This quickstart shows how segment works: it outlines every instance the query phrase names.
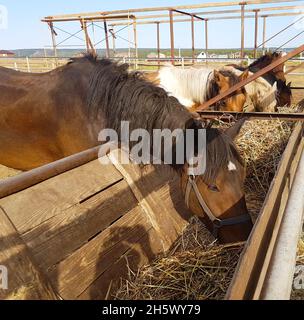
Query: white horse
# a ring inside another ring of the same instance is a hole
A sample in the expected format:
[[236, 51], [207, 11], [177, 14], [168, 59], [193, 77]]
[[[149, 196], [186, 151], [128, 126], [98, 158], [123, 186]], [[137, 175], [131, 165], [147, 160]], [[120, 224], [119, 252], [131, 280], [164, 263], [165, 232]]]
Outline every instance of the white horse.
[[[228, 70], [215, 70], [208, 68], [194, 68], [184, 69], [172, 66], [173, 65], [166, 65], [159, 70], [158, 72], [146, 74], [146, 79], [158, 85], [168, 92], [168, 94], [177, 98], [181, 104], [188, 108], [191, 108], [194, 112], [196, 107], [202, 104], [220, 93], [225, 91], [235, 84], [244, 79], [248, 76], [248, 72], [240, 73], [240, 75]], [[240, 89], [232, 95], [226, 98], [221, 103], [220, 110], [243, 111], [243, 107], [246, 100], [246, 90]]]

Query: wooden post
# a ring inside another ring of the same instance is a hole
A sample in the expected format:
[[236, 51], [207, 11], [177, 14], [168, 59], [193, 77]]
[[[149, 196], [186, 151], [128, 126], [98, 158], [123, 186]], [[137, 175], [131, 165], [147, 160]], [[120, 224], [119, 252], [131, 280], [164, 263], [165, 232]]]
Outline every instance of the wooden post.
[[207, 60], [208, 56], [208, 19], [205, 19], [205, 47], [206, 59], [206, 63], [208, 62], [208, 58]]
[[81, 21], [81, 26], [84, 32], [85, 35], [86, 49], [88, 53], [90, 50], [89, 42], [88, 38], [87, 25], [86, 21], [82, 20]]
[[255, 30], [254, 47], [254, 57], [255, 59], [257, 58], [257, 54], [258, 38], [258, 14], [259, 10], [257, 9], [258, 10], [254, 10], [255, 14]]
[[169, 10], [170, 26], [170, 41], [171, 57], [171, 62], [174, 66], [174, 57], [175, 59], [174, 50], [174, 34], [173, 17], [173, 11], [171, 10]]
[[241, 58], [244, 58], [244, 29], [245, 17], [244, 19], [245, 15], [245, 4], [242, 3], [241, 6]]
[[55, 39], [56, 35], [56, 32], [54, 30], [53, 23], [51, 22], [50, 21], [49, 26], [51, 31], [52, 41], [54, 56], [56, 59], [57, 57], [57, 50], [56, 37]]
[[157, 28], [157, 50], [158, 64], [158, 68], [160, 68], [160, 23], [158, 22], [156, 22]]
[[192, 64], [194, 64], [195, 52], [195, 42], [194, 27], [194, 17], [192, 14], [191, 19], [191, 27], [192, 43]]
[[104, 30], [105, 34], [106, 50], [106, 57], [109, 58], [110, 56], [109, 43], [108, 34], [107, 23], [105, 19], [104, 20]]
[[265, 54], [265, 51], [264, 53], [265, 49], [266, 35], [266, 18], [268, 17], [264, 16], [263, 19], [263, 47], [262, 45], [263, 50], [263, 54]]
[[137, 37], [137, 31], [136, 18], [133, 18], [133, 32], [134, 38], [135, 54], [135, 69], [137, 69], [138, 52]]

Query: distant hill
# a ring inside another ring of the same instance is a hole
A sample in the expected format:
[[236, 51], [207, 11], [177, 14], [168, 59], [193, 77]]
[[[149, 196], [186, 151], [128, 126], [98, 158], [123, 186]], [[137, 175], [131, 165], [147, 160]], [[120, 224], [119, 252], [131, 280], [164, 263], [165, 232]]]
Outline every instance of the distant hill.
[[[54, 55], [53, 50], [50, 49], [35, 48], [31, 49], [27, 49], [9, 50], [15, 53], [16, 57], [37, 57], [52, 56]], [[75, 49], [58, 49], [57, 53], [59, 57], [74, 57], [86, 51], [84, 48], [77, 48]], [[230, 48], [228, 49], [209, 49], [208, 52], [210, 55], [211, 53], [218, 54], [228, 54], [238, 52], [240, 48]], [[139, 48], [138, 51], [139, 58], [146, 58], [151, 52], [155, 52], [155, 48]], [[177, 48], [175, 51], [175, 55], [178, 56], [180, 51], [181, 56], [186, 57], [191, 57], [192, 53], [191, 49], [184, 48], [179, 50]], [[120, 48], [116, 50], [116, 55], [119, 55], [119, 53], [124, 53], [128, 52], [128, 48]], [[170, 48], [161, 49], [161, 53], [167, 55], [165, 56], [170, 56]], [[98, 49], [97, 51], [99, 56], [105, 56], [105, 49]], [[245, 54], [252, 55], [253, 49], [249, 48], [245, 48]], [[195, 50], [195, 54], [197, 55], [205, 49], [199, 48]], [[288, 48], [283, 50], [288, 52], [293, 48]], [[274, 48], [270, 48], [271, 51], [276, 49]], [[131, 51], [134, 52], [134, 50]]]

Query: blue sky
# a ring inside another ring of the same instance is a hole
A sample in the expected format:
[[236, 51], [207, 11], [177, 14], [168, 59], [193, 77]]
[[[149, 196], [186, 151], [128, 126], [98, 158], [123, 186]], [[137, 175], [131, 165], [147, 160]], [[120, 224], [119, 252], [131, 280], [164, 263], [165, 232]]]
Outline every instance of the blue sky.
[[[68, 13], [97, 11], [145, 7], [182, 5], [186, 4], [207, 3], [211, 1], [197, 0], [167, 0], [163, 1], [157, 0], [110, 1], [96, 0], [46, 0], [42, 1], [34, 0], [0, 0], [0, 4], [6, 7], [8, 11], [8, 28], [0, 31], [0, 49], [40, 48], [51, 45], [50, 34], [47, 25], [39, 20], [45, 16]], [[240, 46], [240, 20], [226, 20], [224, 21], [209, 21], [209, 48], [231, 48]], [[175, 25], [175, 47], [191, 48], [191, 34], [190, 23], [179, 23]], [[156, 41], [155, 26], [138, 26], [138, 37], [139, 47], [156, 47]], [[272, 35], [296, 19], [293, 17], [281, 17], [279, 18], [272, 18], [268, 20], [267, 36]], [[246, 30], [245, 43], [246, 47], [252, 47], [253, 43], [253, 19], [248, 19], [245, 26]], [[301, 30], [292, 27], [288, 32], [271, 42], [271, 46], [279, 46]], [[203, 23], [196, 23], [195, 31], [196, 39], [196, 47], [203, 47], [204, 42]], [[169, 37], [169, 30], [168, 25], [161, 25], [161, 47], [168, 48], [170, 44]], [[59, 27], [63, 27], [70, 32], [79, 30], [79, 24], [73, 23], [69, 25], [58, 24]], [[95, 28], [94, 37], [96, 42], [103, 38], [103, 30]], [[296, 46], [304, 42], [304, 34], [294, 41], [288, 46]], [[121, 39], [117, 39], [117, 47], [127, 47], [128, 43]], [[79, 40], [71, 40], [65, 44], [72, 45], [77, 45], [82, 42]], [[60, 32], [56, 40], [59, 42], [66, 36]], [[125, 38], [129, 37], [128, 31], [124, 30], [120, 35]], [[260, 19], [260, 28], [259, 43], [262, 38], [262, 22]], [[293, 4], [304, 4], [304, 1], [298, 1]], [[294, 3], [287, 3], [284, 5], [290, 5]], [[268, 6], [275, 6], [274, 3]], [[100, 47], [104, 47], [104, 42]]]

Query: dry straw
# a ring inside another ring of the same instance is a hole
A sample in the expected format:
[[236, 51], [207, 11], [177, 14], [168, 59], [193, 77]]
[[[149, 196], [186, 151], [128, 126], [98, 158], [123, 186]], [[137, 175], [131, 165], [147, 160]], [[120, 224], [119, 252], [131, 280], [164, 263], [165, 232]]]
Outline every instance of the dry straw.
[[[242, 243], [227, 245], [218, 245], [215, 240], [197, 219], [193, 218], [184, 233], [177, 242], [173, 245], [172, 249], [166, 256], [157, 258], [152, 264], [144, 266], [135, 274], [130, 272], [130, 278], [126, 281], [122, 281], [122, 285], [116, 293], [116, 299], [223, 299], [228, 288], [243, 247]], [[245, 183], [245, 190], [248, 207], [254, 221], [257, 217], [275, 173], [282, 154], [285, 148], [292, 130], [293, 123], [287, 121], [273, 120], [252, 120], [245, 123], [237, 140], [237, 144], [245, 162], [247, 175]], [[283, 108], [280, 112], [293, 112], [296, 110]], [[225, 128], [225, 123], [219, 126]]]

